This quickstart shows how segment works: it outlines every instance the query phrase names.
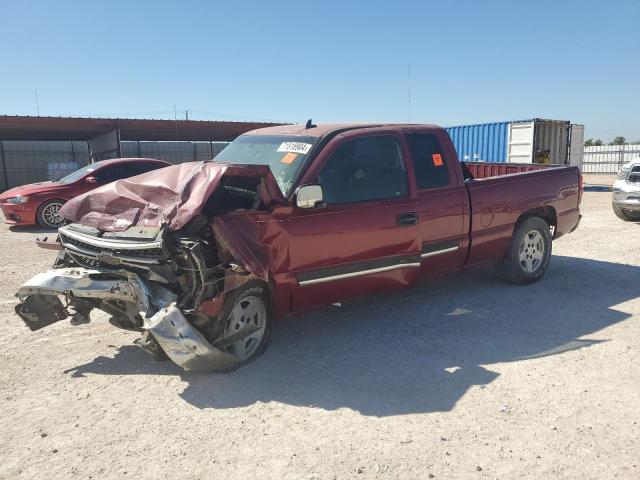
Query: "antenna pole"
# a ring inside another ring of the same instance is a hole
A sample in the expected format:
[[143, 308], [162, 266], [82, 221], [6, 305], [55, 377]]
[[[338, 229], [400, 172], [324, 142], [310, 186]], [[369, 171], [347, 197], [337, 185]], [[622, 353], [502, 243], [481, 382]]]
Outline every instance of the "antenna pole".
[[411, 64], [409, 61], [408, 66], [408, 118], [409, 124], [411, 121]]
[[38, 118], [40, 116], [39, 105], [37, 90], [38, 89], [34, 89], [34, 94], [35, 98], [36, 110]]

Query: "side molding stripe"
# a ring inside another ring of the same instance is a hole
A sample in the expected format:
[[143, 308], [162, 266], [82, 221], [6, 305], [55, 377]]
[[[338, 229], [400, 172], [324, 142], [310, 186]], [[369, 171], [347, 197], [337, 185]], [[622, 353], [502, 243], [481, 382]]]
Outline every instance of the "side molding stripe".
[[337, 267], [325, 268], [308, 272], [303, 272], [296, 275], [297, 280], [301, 286], [311, 285], [371, 274], [406, 268], [420, 268], [420, 258], [417, 254], [410, 256], [396, 257], [388, 259], [376, 260], [368, 262], [361, 262]]
[[440, 242], [431, 244], [427, 244], [423, 245], [422, 249], [421, 258], [426, 258], [438, 255], [455, 251], [459, 249], [460, 245], [458, 240], [450, 240], [448, 241]]

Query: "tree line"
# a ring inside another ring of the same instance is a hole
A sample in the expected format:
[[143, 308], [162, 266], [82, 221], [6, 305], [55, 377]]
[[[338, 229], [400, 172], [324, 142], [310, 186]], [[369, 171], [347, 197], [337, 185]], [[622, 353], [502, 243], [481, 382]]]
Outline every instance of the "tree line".
[[638, 144], [640, 144], [640, 140], [632, 142], [627, 142], [626, 138], [622, 136], [616, 136], [612, 141], [607, 144], [602, 141], [603, 140], [597, 139], [588, 139], [584, 142], [584, 146], [591, 146], [614, 145]]

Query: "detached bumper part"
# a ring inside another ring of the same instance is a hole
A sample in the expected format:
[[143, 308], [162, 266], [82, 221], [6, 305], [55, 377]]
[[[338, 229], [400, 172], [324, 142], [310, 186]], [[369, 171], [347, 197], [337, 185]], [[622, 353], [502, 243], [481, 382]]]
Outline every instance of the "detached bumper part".
[[21, 303], [15, 306], [15, 313], [22, 319], [31, 331], [35, 331], [62, 320], [68, 317], [68, 313], [57, 296], [47, 295], [30, 295]]
[[163, 308], [150, 318], [145, 320], [144, 329], [150, 332], [169, 358], [175, 363], [187, 371], [222, 370], [228, 369], [237, 363], [235, 357], [212, 346], [199, 331], [190, 324], [173, 302], [170, 306]]
[[16, 306], [15, 311], [33, 332], [48, 325], [67, 318], [70, 314], [60, 301], [59, 295], [75, 302], [75, 311], [73, 315], [78, 324], [88, 322], [88, 315], [92, 307], [88, 301], [121, 301], [130, 306], [133, 313], [146, 312], [149, 308], [150, 291], [136, 274], [128, 273], [109, 273], [81, 268], [66, 268], [51, 270], [38, 274], [20, 287], [16, 295], [22, 302]]
[[[83, 306], [88, 301], [122, 301], [128, 306], [127, 310], [139, 315], [143, 320], [142, 329], [152, 336], [161, 348], [172, 361], [187, 371], [218, 370], [225, 370], [237, 363], [233, 356], [213, 347], [199, 331], [189, 323], [182, 313], [175, 305], [176, 295], [156, 284], [148, 284], [134, 273], [124, 271], [106, 272], [81, 268], [53, 269], [37, 275], [23, 285], [16, 294], [22, 302], [16, 306], [16, 312], [32, 331], [64, 319], [70, 314], [59, 299], [60, 295], [66, 297], [70, 303], [76, 302]], [[76, 306], [76, 314], [88, 315], [91, 307], [81, 313]]]
[[146, 312], [149, 307], [149, 290], [139, 277], [135, 274], [126, 272], [118, 273], [110, 273], [82, 268], [64, 268], [51, 270], [41, 273], [32, 278], [20, 287], [16, 295], [22, 300], [31, 295], [63, 296], [101, 300], [118, 300], [136, 304], [140, 312]]

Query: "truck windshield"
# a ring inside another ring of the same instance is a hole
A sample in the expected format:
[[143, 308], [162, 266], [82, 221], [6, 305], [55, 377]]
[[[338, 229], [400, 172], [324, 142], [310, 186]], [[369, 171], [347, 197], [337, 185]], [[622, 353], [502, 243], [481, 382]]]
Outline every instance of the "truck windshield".
[[284, 196], [288, 196], [293, 185], [311, 149], [318, 139], [317, 137], [304, 136], [262, 135], [245, 135], [239, 137], [231, 143], [215, 157], [214, 162], [234, 164], [268, 165]]

